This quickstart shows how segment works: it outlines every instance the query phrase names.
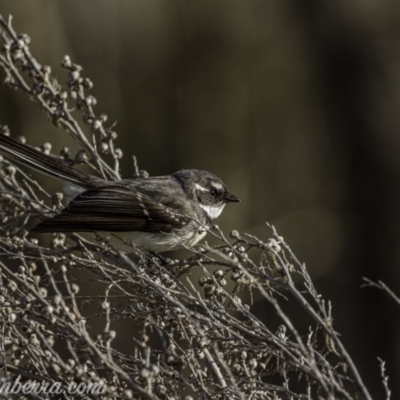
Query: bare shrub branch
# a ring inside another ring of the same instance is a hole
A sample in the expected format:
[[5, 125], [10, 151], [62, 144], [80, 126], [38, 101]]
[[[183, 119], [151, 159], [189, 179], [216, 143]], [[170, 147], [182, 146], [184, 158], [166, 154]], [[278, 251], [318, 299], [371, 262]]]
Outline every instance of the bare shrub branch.
[[[131, 247], [129, 254], [121, 251], [110, 238], [102, 236], [86, 237], [75, 234], [53, 234], [50, 246], [43, 246], [27, 230], [28, 220], [63, 207], [61, 196], [49, 194], [22, 170], [4, 158], [0, 164], [0, 257], [0, 284], [1, 368], [4, 381], [38, 382], [49, 384], [59, 383], [64, 392], [62, 398], [91, 398], [114, 399], [126, 398], [161, 399], [197, 398], [214, 399], [372, 399], [356, 367], [334, 328], [331, 303], [318, 294], [304, 264], [298, 261], [283, 238], [271, 226], [266, 226], [264, 239], [232, 230], [228, 239], [216, 225], [208, 234], [217, 238], [219, 244], [187, 249], [189, 257], [177, 260], [142, 253]], [[60, 155], [71, 164], [86, 163], [106, 179], [119, 179], [119, 161], [123, 152], [115, 147], [116, 134], [111, 127], [105, 127], [106, 115], [94, 113], [95, 98], [85, 93], [93, 86], [90, 80], [82, 75], [82, 67], [73, 63], [67, 55], [61, 63], [67, 72], [66, 86], [59, 83], [51, 74], [51, 69], [35, 60], [30, 52], [28, 35], [15, 33], [10, 22], [0, 17], [2, 41], [0, 64], [6, 75], [5, 84], [26, 94], [43, 108], [54, 125], [62, 128], [78, 142], [84, 151], [72, 156], [67, 148]], [[272, 326], [254, 315], [252, 297], [271, 305], [281, 322]], [[100, 384], [104, 391], [100, 394], [70, 394], [66, 391], [72, 383]], [[294, 309], [309, 316], [308, 329], [297, 327], [283, 309], [289, 302]], [[137, 327], [124, 336], [126, 344], [124, 353], [113, 346], [114, 340], [125, 333], [114, 328], [121, 319]], [[97, 295], [88, 294], [86, 288], [95, 280], [101, 289]], [[76, 119], [80, 114], [87, 126], [81, 127]], [[193, 281], [194, 270], [201, 274], [199, 280]], [[51, 394], [40, 392], [40, 398], [52, 398]], [[50, 152], [52, 147], [44, 144], [41, 151]], [[89, 311], [96, 305], [99, 312]], [[81, 270], [88, 272], [83, 279]], [[135, 160], [135, 170], [140, 173]], [[5, 126], [2, 133], [9, 133]], [[95, 319], [97, 330], [92, 326]]]
[[400, 305], [400, 299], [385, 283], [381, 281], [375, 282], [369, 279], [364, 277], [363, 280], [365, 283], [361, 286], [364, 287], [374, 287], [384, 291], [385, 292], [399, 305]]

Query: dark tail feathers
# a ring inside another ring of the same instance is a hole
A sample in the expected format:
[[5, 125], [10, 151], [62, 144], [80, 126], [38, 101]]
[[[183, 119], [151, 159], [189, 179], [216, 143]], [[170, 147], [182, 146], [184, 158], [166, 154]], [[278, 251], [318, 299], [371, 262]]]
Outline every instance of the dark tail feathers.
[[91, 186], [92, 178], [90, 175], [78, 170], [55, 158], [41, 152], [32, 147], [19, 142], [11, 138], [11, 137], [0, 134], [0, 152], [6, 155], [10, 158], [22, 164], [37, 170], [43, 173], [63, 180], [68, 181], [80, 186]]

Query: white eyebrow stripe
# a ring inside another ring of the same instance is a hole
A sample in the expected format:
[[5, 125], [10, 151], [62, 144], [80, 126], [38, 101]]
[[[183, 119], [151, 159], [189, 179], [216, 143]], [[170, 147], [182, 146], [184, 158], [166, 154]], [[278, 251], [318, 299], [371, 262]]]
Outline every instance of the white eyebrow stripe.
[[196, 183], [195, 185], [196, 189], [197, 189], [204, 192], [209, 192], [209, 189], [205, 188], [202, 186]]
[[213, 182], [212, 181], [211, 186], [214, 188], [219, 191], [222, 191], [223, 189], [223, 185], [221, 183], [217, 182]]

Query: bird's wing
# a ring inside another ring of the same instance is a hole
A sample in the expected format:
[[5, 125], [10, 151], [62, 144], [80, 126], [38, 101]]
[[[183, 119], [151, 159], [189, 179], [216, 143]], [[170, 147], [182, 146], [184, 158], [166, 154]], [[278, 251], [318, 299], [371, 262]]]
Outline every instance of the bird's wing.
[[151, 197], [141, 192], [125, 186], [112, 185], [94, 189], [89, 189], [75, 197], [61, 213], [38, 224], [33, 230], [37, 232], [90, 232], [94, 231], [127, 232], [139, 231], [144, 232], [169, 232], [183, 228], [190, 220], [187, 216], [177, 214], [176, 209], [185, 209], [177, 204], [166, 206], [159, 202], [154, 201]]

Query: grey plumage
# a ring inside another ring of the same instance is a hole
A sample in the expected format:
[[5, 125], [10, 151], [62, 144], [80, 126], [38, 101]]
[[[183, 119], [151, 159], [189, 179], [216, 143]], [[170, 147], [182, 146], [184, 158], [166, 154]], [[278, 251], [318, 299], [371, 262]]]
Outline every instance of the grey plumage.
[[239, 201], [237, 197], [229, 194], [225, 185], [218, 177], [206, 171], [196, 170], [183, 170], [166, 176], [109, 181], [82, 172], [60, 160], [44, 154], [33, 148], [4, 135], [0, 135], [0, 151], [14, 160], [54, 177], [62, 179], [64, 183], [64, 190], [71, 200], [67, 206], [61, 213], [39, 223], [32, 231], [39, 232], [92, 232], [96, 231], [115, 232], [125, 232], [124, 236], [131, 244], [144, 250], [159, 251], [170, 250], [181, 245], [192, 246], [204, 237], [206, 230], [217, 216], [218, 217], [227, 203]]

